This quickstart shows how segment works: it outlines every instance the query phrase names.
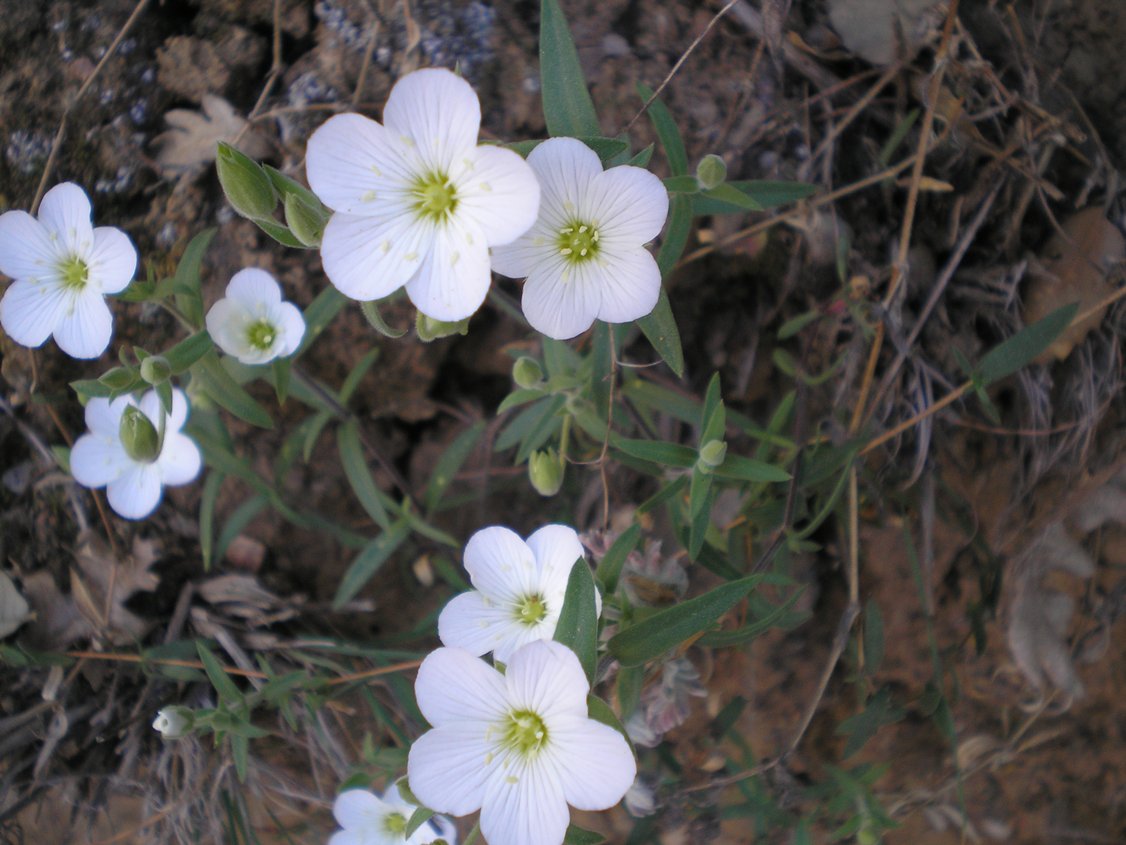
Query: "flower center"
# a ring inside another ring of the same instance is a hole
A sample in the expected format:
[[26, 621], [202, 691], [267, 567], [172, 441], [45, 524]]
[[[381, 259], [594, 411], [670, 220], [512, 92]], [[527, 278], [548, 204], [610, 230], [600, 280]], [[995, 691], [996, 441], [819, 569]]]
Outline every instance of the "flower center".
[[72, 256], [61, 261], [57, 268], [64, 287], [70, 290], [80, 291], [88, 284], [88, 268], [85, 262], [80, 258]]
[[587, 261], [595, 257], [600, 249], [599, 241], [600, 237], [597, 226], [593, 223], [586, 223], [576, 220], [560, 230], [557, 243], [561, 254], [574, 263], [579, 263]]
[[548, 734], [543, 719], [536, 713], [528, 709], [510, 712], [504, 725], [504, 733], [502, 743], [504, 747], [527, 757], [534, 756], [545, 746], [548, 740]]
[[384, 819], [384, 827], [386, 832], [392, 835], [401, 835], [405, 832], [408, 822], [407, 818], [402, 813], [394, 812], [387, 815]]
[[262, 351], [268, 351], [277, 337], [277, 330], [271, 323], [263, 319], [260, 319], [249, 326], [247, 330], [247, 340], [250, 345], [256, 349]]
[[411, 191], [415, 210], [420, 217], [436, 223], [443, 222], [456, 211], [458, 200], [456, 189], [446, 174], [438, 172], [432, 172], [417, 179]]
[[544, 598], [538, 594], [531, 594], [523, 598], [516, 606], [516, 620], [528, 626], [532, 626], [543, 620], [547, 613], [547, 608]]

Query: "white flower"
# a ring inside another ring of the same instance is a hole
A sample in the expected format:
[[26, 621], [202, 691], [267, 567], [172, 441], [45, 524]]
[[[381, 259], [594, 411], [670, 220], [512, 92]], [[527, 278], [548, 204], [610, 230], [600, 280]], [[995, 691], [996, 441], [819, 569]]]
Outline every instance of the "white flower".
[[194, 720], [191, 710], [185, 707], [177, 706], [170, 706], [161, 709], [151, 726], [166, 739], [176, 739], [184, 736], [191, 728]]
[[588, 329], [596, 318], [613, 324], [632, 321], [651, 313], [659, 298], [661, 281], [659, 267], [644, 245], [659, 234], [668, 214], [668, 194], [659, 178], [636, 166], [617, 166], [603, 172], [599, 157], [583, 143], [571, 138], [546, 139], [526, 159], [540, 181], [542, 196], [536, 225], [512, 244], [493, 249], [493, 269], [512, 278], [526, 277], [522, 299], [523, 312], [533, 328], [554, 339], [569, 339]]
[[405, 828], [416, 808], [402, 797], [396, 785], [391, 785], [381, 797], [363, 789], [348, 789], [337, 796], [333, 810], [337, 822], [343, 829], [332, 836], [327, 845], [426, 845], [440, 838], [452, 845], [456, 845], [456, 830], [450, 820], [434, 815], [408, 838], [404, 836]]
[[[441, 612], [438, 623], [439, 636], [444, 645], [462, 648], [479, 657], [492, 650], [495, 660], [507, 662], [512, 653], [531, 641], [553, 638], [562, 607], [569, 576], [574, 563], [585, 555], [575, 530], [564, 525], [548, 525], [531, 534], [526, 542], [508, 528], [496, 526], [480, 530], [471, 537], [464, 551], [464, 565], [476, 590], [455, 596]], [[600, 614], [601, 600], [596, 592], [597, 609]]]
[[569, 822], [568, 804], [582, 810], [604, 810], [619, 802], [636, 777], [636, 764], [626, 741], [617, 731], [587, 717], [588, 683], [575, 653], [555, 641], [539, 641], [528, 644], [512, 655], [504, 675], [461, 648], [439, 648], [423, 661], [414, 687], [421, 713], [433, 727], [412, 745], [407, 759], [410, 788], [422, 803], [433, 809], [460, 817], [481, 808], [480, 825], [489, 845], [561, 845]]
[[308, 182], [321, 201], [336, 212], [326, 226], [321, 245], [322, 262], [329, 279], [344, 294], [356, 300], [379, 300], [405, 285], [409, 297], [421, 313], [435, 320], [454, 322], [470, 317], [483, 302], [491, 281], [488, 247], [512, 242], [534, 223], [541, 193], [532, 170], [517, 153], [497, 146], [476, 146], [481, 114], [478, 98], [466, 81], [444, 69], [423, 69], [404, 76], [393, 87], [383, 113], [383, 125], [354, 113], [335, 116], [322, 125], [309, 140], [306, 157]]
[[63, 183], [45, 193], [36, 219], [26, 212], [15, 210], [0, 215], [0, 271], [14, 279], [0, 302], [0, 324], [17, 343], [30, 347], [40, 347], [52, 333], [62, 351], [74, 358], [96, 358], [107, 348], [112, 334], [112, 316], [103, 296], [122, 291], [134, 277], [138, 255], [128, 237], [116, 227], [92, 227], [90, 202], [83, 190], [73, 183]]
[[228, 284], [225, 297], [217, 301], [206, 314], [206, 327], [213, 340], [227, 354], [248, 365], [264, 364], [275, 358], [292, 355], [299, 346], [306, 328], [301, 312], [293, 304], [282, 300], [281, 288], [273, 276], [261, 269], [247, 268], [236, 273]]
[[[159, 503], [164, 485], [175, 486], [189, 483], [199, 474], [201, 455], [195, 443], [180, 431], [188, 416], [188, 403], [182, 391], [175, 389], [171, 414], [164, 415], [155, 391], [148, 391], [138, 403], [132, 396], [123, 396], [111, 401], [104, 398], [91, 398], [86, 407], [85, 418], [90, 432], [81, 436], [74, 445], [70, 458], [71, 470], [78, 484], [92, 488], [107, 487], [107, 498], [114, 511], [125, 518], [140, 519], [151, 513]], [[158, 435], [141, 445], [123, 440], [123, 418], [129, 408], [139, 408], [140, 426], [148, 422]], [[163, 415], [163, 439], [158, 438]]]

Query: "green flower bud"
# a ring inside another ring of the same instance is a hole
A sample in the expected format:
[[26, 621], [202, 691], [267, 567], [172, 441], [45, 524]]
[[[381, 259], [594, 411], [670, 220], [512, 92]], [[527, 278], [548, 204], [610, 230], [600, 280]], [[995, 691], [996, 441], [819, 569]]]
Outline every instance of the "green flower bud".
[[538, 362], [532, 358], [523, 355], [514, 364], [512, 373], [514, 381], [519, 387], [527, 389], [539, 386], [543, 380], [543, 372]]
[[286, 223], [293, 234], [301, 243], [308, 247], [319, 247], [328, 216], [323, 209], [312, 206], [296, 193], [287, 193], [284, 200], [284, 207]]
[[420, 340], [427, 342], [454, 335], [467, 335], [469, 319], [453, 322], [447, 322], [436, 320], [418, 312], [416, 319], [416, 331]]
[[558, 493], [563, 483], [565, 472], [565, 463], [554, 448], [550, 448], [540, 451], [534, 451], [529, 458], [529, 478], [532, 485], [541, 496], [550, 497]]
[[708, 154], [701, 159], [697, 166], [696, 177], [702, 189], [707, 190], [714, 189], [725, 182], [727, 174], [727, 166], [723, 159], [715, 154]]
[[147, 383], [154, 386], [165, 382], [172, 376], [172, 370], [169, 361], [162, 356], [157, 355], [145, 358], [140, 365], [141, 378]]
[[273, 214], [278, 199], [271, 180], [261, 166], [229, 144], [219, 141], [216, 161], [219, 179], [229, 202], [240, 215], [253, 219], [268, 218]]
[[152, 422], [138, 407], [130, 405], [125, 410], [120, 421], [119, 434], [123, 446], [128, 456], [136, 461], [147, 463], [155, 461], [161, 451], [160, 437]]
[[135, 371], [128, 367], [114, 367], [99, 377], [98, 381], [105, 386], [116, 392], [126, 391], [133, 387], [137, 380], [137, 375]]
[[723, 441], [717, 439], [710, 441], [702, 446], [699, 451], [699, 463], [702, 470], [709, 471], [719, 466], [723, 463], [726, 456], [727, 448], [727, 444]]
[[161, 709], [152, 725], [154, 729], [158, 731], [164, 739], [178, 739], [188, 734], [192, 729], [195, 719], [193, 711], [189, 708], [181, 706], [170, 706]]

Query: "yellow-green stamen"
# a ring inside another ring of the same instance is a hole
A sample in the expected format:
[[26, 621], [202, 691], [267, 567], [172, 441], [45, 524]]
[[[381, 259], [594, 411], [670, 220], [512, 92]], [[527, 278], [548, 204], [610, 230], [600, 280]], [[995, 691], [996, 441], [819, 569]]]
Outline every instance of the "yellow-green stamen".
[[455, 187], [446, 174], [438, 172], [431, 172], [417, 179], [411, 190], [411, 195], [414, 201], [414, 208], [419, 217], [437, 223], [443, 222], [455, 212], [459, 201]]
[[542, 718], [535, 712], [528, 710], [511, 711], [504, 724], [502, 744], [504, 748], [514, 751], [525, 757], [535, 756], [546, 744], [548, 740], [548, 734], [546, 726]]
[[528, 626], [535, 625], [543, 619], [547, 613], [546, 603], [541, 595], [533, 594], [524, 597], [516, 606], [516, 620]]
[[580, 263], [592, 259], [598, 254], [600, 247], [600, 233], [595, 223], [585, 223], [577, 220], [570, 223], [559, 231], [557, 242], [560, 254], [573, 263]]
[[386, 832], [392, 835], [402, 835], [405, 831], [409, 820], [401, 813], [395, 812], [387, 815], [384, 820], [384, 827]]
[[257, 320], [248, 327], [247, 332], [247, 340], [250, 345], [257, 350], [264, 351], [269, 350], [276, 338], [277, 334], [276, 328], [269, 322], [265, 320]]
[[61, 261], [58, 266], [58, 270], [65, 288], [77, 291], [81, 290], [88, 284], [88, 268], [86, 262], [74, 255]]

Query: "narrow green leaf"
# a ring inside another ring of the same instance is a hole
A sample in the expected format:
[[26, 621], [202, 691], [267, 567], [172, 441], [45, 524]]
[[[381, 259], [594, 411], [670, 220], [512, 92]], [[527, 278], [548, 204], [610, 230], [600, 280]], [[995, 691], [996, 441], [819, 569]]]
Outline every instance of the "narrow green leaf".
[[716, 477], [740, 481], [757, 482], [785, 482], [791, 479], [790, 473], [778, 466], [762, 461], [733, 454], [729, 451], [723, 463], [712, 471]]
[[70, 455], [71, 451], [69, 447], [58, 445], [52, 445], [50, 450], [56, 462], [62, 471], [67, 474], [71, 474], [70, 461]]
[[252, 221], [263, 231], [278, 243], [291, 248], [304, 249], [310, 248], [303, 243], [290, 231], [288, 227], [271, 219], [256, 218]]
[[[688, 174], [688, 159], [683, 140], [676, 122], [668, 108], [658, 99], [654, 99], [648, 107], [648, 115], [653, 125], [668, 161], [671, 174], [677, 176]], [[641, 83], [636, 87], [644, 103], [653, 96], [654, 91]]]
[[378, 301], [365, 301], [361, 303], [361, 311], [368, 323], [381, 334], [392, 339], [398, 339], [405, 335], [409, 326], [402, 329], [393, 329], [384, 319], [378, 308]]
[[213, 470], [208, 474], [203, 486], [201, 494], [199, 518], [199, 530], [202, 560], [205, 572], [211, 568], [214, 539], [214, 516], [216, 501], [225, 476], [221, 473]]
[[599, 563], [596, 572], [596, 577], [607, 595], [613, 593], [616, 588], [624, 563], [629, 554], [636, 548], [641, 536], [641, 527], [635, 523], [619, 535]]
[[572, 36], [565, 17], [557, 0], [542, 0], [539, 44], [540, 72], [544, 117], [550, 136], [597, 137], [602, 136], [596, 111], [584, 78]]
[[201, 328], [203, 324], [203, 314], [200, 272], [203, 258], [218, 229], [209, 227], [196, 235], [188, 244], [177, 266], [174, 278], [174, 284], [181, 292], [175, 296], [177, 306], [191, 324], [197, 328]]
[[391, 523], [383, 503], [384, 494], [379, 490], [368, 468], [359, 436], [358, 424], [353, 420], [339, 426], [337, 433], [337, 443], [341, 464], [352, 489], [361, 505], [374, 522], [386, 531], [390, 529]]
[[718, 372], [711, 377], [705, 396], [699, 426], [701, 432], [699, 443], [702, 445], [713, 440], [723, 440], [726, 426], [726, 416], [722, 400], [720, 377]]
[[661, 441], [653, 441], [641, 439], [618, 439], [615, 444], [615, 448], [627, 454], [640, 459], [650, 461], [664, 466], [680, 468], [690, 468], [695, 466], [698, 457], [695, 449], [687, 446]]
[[1049, 347], [1066, 329], [1078, 311], [1078, 303], [1072, 303], [1055, 310], [1040, 320], [1024, 328], [987, 353], [976, 367], [977, 379], [983, 387], [1007, 376], [1030, 363]]
[[692, 198], [692, 206], [693, 216], [698, 216], [743, 213], [748, 210], [747, 201], [754, 203], [756, 211], [797, 201], [808, 197], [816, 193], [816, 186], [804, 183], [738, 180], [724, 184], [738, 193], [725, 198], [709, 192], [702, 193]]
[[173, 374], [178, 375], [187, 370], [214, 346], [209, 334], [205, 331], [201, 331], [181, 341], [168, 350], [164, 354]]
[[435, 813], [428, 808], [419, 806], [412, 814], [402, 835], [405, 840], [410, 840], [416, 831], [433, 817]]
[[627, 720], [636, 710], [640, 702], [640, 695], [644, 683], [645, 673], [643, 666], [620, 666], [618, 676], [617, 687], [621, 718]]
[[564, 845], [600, 845], [607, 840], [602, 834], [584, 829], [570, 823], [566, 831], [565, 836], [563, 841]]
[[637, 624], [624, 629], [609, 640], [608, 649], [624, 666], [637, 666], [662, 655], [694, 635], [708, 628], [746, 596], [761, 579], [760, 575], [752, 575], [721, 585], [706, 593], [654, 614]]
[[[694, 561], [698, 558], [704, 546], [708, 529], [711, 523], [711, 515], [717, 490], [711, 485], [711, 476], [702, 474], [697, 468], [692, 475], [692, 481], [697, 488], [694, 495], [690, 485], [689, 518], [689, 535], [688, 550], [689, 558]], [[698, 483], [697, 478], [701, 479]]]
[[274, 385], [276, 395], [279, 405], [283, 405], [288, 397], [289, 392], [292, 362], [291, 358], [277, 358], [271, 364]]
[[295, 180], [269, 165], [261, 165], [268, 176], [278, 194], [282, 196], [293, 194], [312, 207], [321, 206], [319, 198], [310, 190]]
[[486, 427], [485, 421], [479, 421], [458, 435], [446, 450], [434, 468], [425, 492], [424, 500], [428, 511], [432, 511], [440, 504], [442, 497], [457, 473], [466, 461], [479, 440]]
[[248, 771], [249, 740], [245, 735], [231, 732], [230, 739], [232, 755], [235, 763], [236, 771], [240, 783], [245, 783], [247, 777]]
[[191, 367], [192, 377], [198, 379], [207, 394], [218, 404], [239, 418], [254, 425], [267, 429], [273, 428], [273, 422], [270, 416], [261, 405], [246, 392], [223, 367], [214, 349], [210, 350]]
[[213, 560], [222, 560], [230, 545], [245, 529], [269, 504], [266, 496], [260, 494], [251, 497], [242, 502], [231, 514], [223, 525], [215, 542]]
[[303, 313], [306, 329], [300, 345], [293, 357], [295, 359], [304, 353], [312, 343], [321, 333], [344, 306], [348, 302], [347, 298], [331, 285], [327, 285], [306, 309]]
[[197, 652], [208, 677], [219, 696], [222, 702], [230, 704], [242, 703], [244, 699], [243, 695], [224, 669], [222, 665], [202, 640], [196, 640]]
[[797, 334], [808, 325], [821, 317], [821, 313], [816, 310], [811, 310], [797, 316], [788, 320], [778, 329], [777, 336], [778, 340], [785, 340]]
[[887, 687], [880, 689], [870, 701], [862, 712], [842, 721], [835, 731], [836, 735], [848, 736], [843, 755], [846, 759], [860, 749], [881, 727], [900, 721], [905, 715], [904, 710], [893, 702]]
[[731, 183], [724, 183], [716, 187], [702, 192], [701, 196], [708, 199], [726, 203], [747, 211], [757, 211], [762, 210], [762, 206], [752, 197]]
[[571, 568], [563, 604], [553, 639], [569, 648], [577, 655], [589, 682], [593, 684], [597, 660], [598, 622], [596, 604], [596, 588], [590, 568], [585, 559], [580, 557]]
[[608, 408], [611, 392], [613, 341], [611, 326], [600, 320], [595, 322], [590, 360], [591, 360], [591, 372], [590, 381], [592, 401], [600, 414], [605, 414]]
[[342, 578], [333, 601], [333, 609], [339, 609], [356, 595], [376, 573], [386, 561], [399, 547], [410, 533], [410, 523], [405, 519], [400, 519], [368, 544], [356, 557]]
[[647, 168], [651, 160], [655, 147], [655, 143], [651, 143], [634, 155], [627, 163], [632, 166], [643, 168]]
[[675, 374], [683, 378], [685, 365], [679, 330], [672, 312], [667, 292], [662, 288], [658, 302], [652, 313], [636, 321], [655, 350]]
[[682, 175], [664, 178], [663, 182], [666, 190], [672, 193], [678, 193], [695, 194], [700, 191], [699, 183], [695, 176], [691, 175]]
[[547, 395], [543, 389], [537, 388], [528, 388], [526, 389], [519, 389], [508, 395], [499, 405], [496, 412], [499, 415], [513, 408], [544, 397]]

